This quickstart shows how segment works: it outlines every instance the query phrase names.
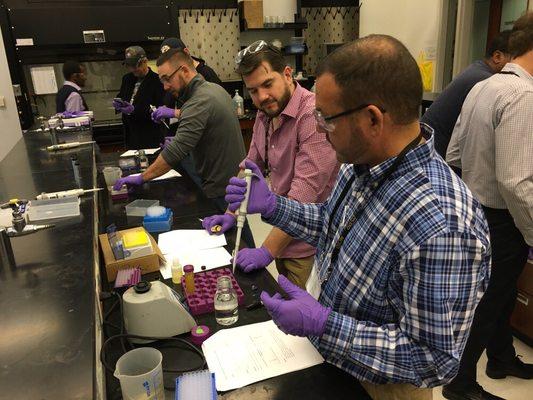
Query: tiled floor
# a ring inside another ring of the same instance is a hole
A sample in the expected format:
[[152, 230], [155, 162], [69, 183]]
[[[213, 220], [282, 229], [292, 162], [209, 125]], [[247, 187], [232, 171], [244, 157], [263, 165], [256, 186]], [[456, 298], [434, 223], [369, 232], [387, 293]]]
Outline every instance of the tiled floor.
[[[494, 380], [487, 377], [484, 373], [487, 359], [484, 353], [478, 364], [478, 382], [489, 392], [509, 400], [520, 400], [533, 399], [533, 380], [524, 380], [516, 378], [508, 378], [501, 380]], [[254, 236], [257, 247], [261, 245], [271, 229], [271, 226], [263, 222], [258, 215], [252, 215], [247, 217]], [[515, 338], [515, 346], [517, 353], [523, 356], [522, 361], [529, 363], [533, 363], [533, 349]], [[445, 398], [441, 394], [441, 388], [434, 389], [434, 400], [441, 400]], [[267, 269], [276, 279], [278, 274], [273, 263]]]

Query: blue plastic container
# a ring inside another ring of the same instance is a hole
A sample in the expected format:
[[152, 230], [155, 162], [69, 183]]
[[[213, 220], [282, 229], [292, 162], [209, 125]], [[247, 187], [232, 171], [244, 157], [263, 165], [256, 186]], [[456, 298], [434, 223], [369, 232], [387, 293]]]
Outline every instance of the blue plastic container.
[[160, 216], [155, 217], [151, 217], [145, 214], [143, 221], [143, 225], [146, 230], [151, 233], [165, 232], [170, 230], [172, 226], [173, 216], [172, 212], [169, 208], [165, 208], [165, 213]]

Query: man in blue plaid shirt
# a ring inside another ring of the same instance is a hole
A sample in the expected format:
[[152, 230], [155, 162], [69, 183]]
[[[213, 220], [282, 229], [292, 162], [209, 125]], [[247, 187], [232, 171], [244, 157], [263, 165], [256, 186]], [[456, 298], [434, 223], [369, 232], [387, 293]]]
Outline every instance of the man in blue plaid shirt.
[[[336, 187], [327, 201], [321, 204], [304, 204], [272, 194], [254, 163], [245, 161], [258, 177], [253, 179], [248, 204], [248, 213], [261, 213], [265, 220], [296, 238], [305, 240], [318, 249], [312, 274], [307, 283], [307, 292], [293, 285], [280, 275], [278, 282], [289, 298], [261, 293], [263, 303], [281, 330], [294, 335], [309, 336], [326, 360], [353, 375], [374, 399], [432, 399], [432, 387], [451, 381], [457, 371], [476, 307], [488, 284], [490, 261], [489, 233], [481, 207], [464, 184], [434, 151], [432, 129], [418, 123], [418, 110], [422, 95], [422, 84], [418, 66], [403, 44], [390, 36], [372, 35], [349, 43], [327, 57], [317, 71], [316, 117], [319, 130], [326, 134], [343, 165], [337, 179]], [[246, 190], [244, 180], [231, 178], [226, 197], [231, 210], [235, 210], [243, 199]]]

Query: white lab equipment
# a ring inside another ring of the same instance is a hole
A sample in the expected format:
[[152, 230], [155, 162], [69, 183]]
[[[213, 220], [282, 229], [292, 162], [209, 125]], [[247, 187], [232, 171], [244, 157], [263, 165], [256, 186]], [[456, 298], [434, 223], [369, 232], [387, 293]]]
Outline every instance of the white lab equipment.
[[[126, 329], [129, 334], [154, 337], [170, 337], [184, 333], [188, 333], [197, 323], [182, 303], [180, 295], [162, 282], [158, 281], [150, 282], [142, 281], [125, 292], [123, 296], [124, 321]], [[150, 342], [153, 340], [129, 339], [135, 343], [145, 343]]]
[[92, 144], [96, 141], [80, 142], [75, 141], [77, 142], [72, 142], [66, 143], [56, 144], [49, 146], [47, 146], [47, 150], [50, 151], [56, 151], [74, 148], [76, 148], [82, 145]]
[[52, 192], [48, 193], [44, 192], [36, 196], [36, 200], [50, 199], [66, 197], [75, 196], [80, 196], [84, 194], [99, 191], [104, 189], [101, 188], [96, 188], [92, 189], [74, 189], [56, 192]]
[[243, 226], [246, 221], [247, 207], [251, 185], [251, 182], [253, 174], [250, 169], [244, 169], [244, 178], [246, 182], [246, 190], [245, 197], [239, 208], [237, 216], [237, 233], [234, 252], [233, 257], [233, 273], [235, 274], [236, 261], [240, 243], [242, 231]]

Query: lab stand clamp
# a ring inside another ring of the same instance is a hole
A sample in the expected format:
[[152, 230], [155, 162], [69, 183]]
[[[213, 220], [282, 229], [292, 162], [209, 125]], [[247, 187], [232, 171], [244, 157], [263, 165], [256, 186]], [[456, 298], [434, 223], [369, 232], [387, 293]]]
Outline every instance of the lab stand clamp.
[[13, 250], [11, 244], [11, 238], [23, 236], [54, 227], [52, 224], [42, 225], [28, 225], [23, 215], [25, 211], [28, 200], [20, 199], [13, 199], [0, 205], [1, 210], [2, 209], [12, 208], [12, 226], [4, 227], [0, 225], [0, 259], [1, 263], [0, 266], [7, 265], [13, 269], [16, 265]]

